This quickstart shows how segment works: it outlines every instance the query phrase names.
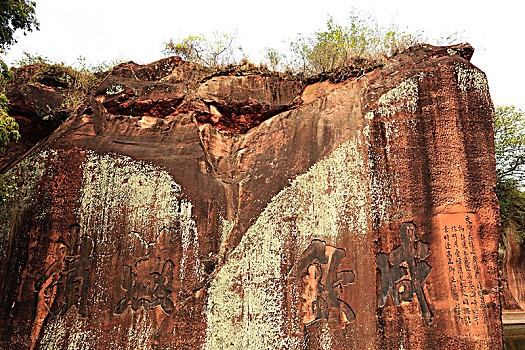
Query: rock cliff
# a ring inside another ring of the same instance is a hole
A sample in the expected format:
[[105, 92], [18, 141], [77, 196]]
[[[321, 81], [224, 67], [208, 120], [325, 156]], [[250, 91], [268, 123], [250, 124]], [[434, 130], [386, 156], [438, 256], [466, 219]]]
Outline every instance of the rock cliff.
[[512, 227], [508, 227], [504, 230], [503, 243], [503, 253], [500, 259], [503, 261], [501, 274], [502, 284], [502, 307], [503, 311], [521, 311], [525, 310], [525, 246], [516, 240], [517, 235], [516, 230]]
[[19, 184], [19, 197], [2, 211], [0, 219], [0, 337], [3, 348], [22, 349], [427, 349], [501, 349], [502, 343], [498, 281], [498, 204], [494, 192], [493, 108], [485, 75], [469, 62], [473, 49], [467, 44], [447, 47], [417, 46], [381, 65], [334, 81], [322, 78], [305, 83], [287, 75], [247, 68], [214, 73], [178, 58], [168, 58], [143, 66], [130, 62], [117, 66], [79, 110], [33, 150], [9, 167]]

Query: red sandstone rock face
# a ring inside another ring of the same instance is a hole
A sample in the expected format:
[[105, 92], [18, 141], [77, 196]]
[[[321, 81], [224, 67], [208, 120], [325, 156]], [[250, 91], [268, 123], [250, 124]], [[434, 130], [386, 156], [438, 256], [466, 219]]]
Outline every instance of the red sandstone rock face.
[[502, 305], [503, 311], [521, 311], [525, 309], [525, 281], [523, 273], [525, 269], [525, 254], [523, 245], [516, 241], [516, 234], [513, 229], [509, 227], [505, 231], [504, 245], [505, 249], [504, 262], [502, 277], [503, 281]]
[[[64, 105], [67, 92], [66, 76], [64, 72], [53, 70], [42, 74], [42, 65], [35, 64], [14, 70], [14, 81], [7, 90], [7, 96], [9, 100], [9, 114], [18, 122], [22, 139], [18, 142], [11, 142], [6, 153], [0, 154], [0, 169], [15, 161], [40, 141], [52, 133], [67, 117], [69, 112]], [[38, 82], [33, 81], [38, 75]]]
[[20, 198], [2, 212], [0, 289], [1, 335], [4, 348], [22, 349], [90, 348], [193, 349], [354, 349], [502, 348], [497, 266], [498, 208], [493, 189], [495, 182], [492, 124], [493, 109], [484, 74], [468, 62], [473, 50], [467, 45], [444, 48], [421, 45], [391, 59], [384, 67], [340, 83], [321, 82], [302, 87], [299, 81], [276, 75], [239, 74], [208, 77], [196, 66], [174, 58], [143, 66], [125, 63], [104, 81], [78, 117], [67, 120], [41, 147], [9, 170], [20, 179]]

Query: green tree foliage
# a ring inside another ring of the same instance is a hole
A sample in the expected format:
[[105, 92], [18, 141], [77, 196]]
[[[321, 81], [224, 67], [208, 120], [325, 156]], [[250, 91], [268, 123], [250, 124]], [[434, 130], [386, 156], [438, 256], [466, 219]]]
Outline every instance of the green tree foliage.
[[0, 151], [4, 151], [7, 144], [12, 140], [17, 141], [20, 137], [18, 130], [18, 125], [14, 119], [8, 115], [8, 101], [5, 95], [5, 90], [7, 87], [8, 82], [12, 79], [11, 73], [8, 69], [4, 62], [0, 60]]
[[500, 204], [500, 212], [502, 225], [503, 229], [512, 228], [517, 234], [515, 238], [519, 242], [525, 244], [525, 193], [522, 189], [525, 183], [525, 113], [513, 106], [499, 106], [495, 111], [494, 133], [497, 181], [497, 185], [495, 190]]
[[518, 243], [525, 244], [525, 193], [517, 185], [516, 181], [507, 179], [503, 180], [499, 180], [495, 190], [500, 206], [501, 225], [504, 231], [509, 228], [516, 232], [515, 238]]
[[423, 40], [421, 35], [409, 34], [399, 29], [394, 25], [387, 27], [380, 27], [373, 17], [353, 11], [346, 25], [338, 24], [332, 17], [328, 18], [325, 29], [317, 31], [309, 36], [300, 35], [290, 42], [290, 49], [293, 58], [291, 63], [294, 68], [302, 73], [309, 75], [329, 72], [346, 65], [353, 58], [365, 58], [371, 60], [378, 60], [396, 53]]
[[[356, 62], [364, 62], [368, 60], [372, 65], [409, 47], [427, 40], [421, 32], [409, 33], [401, 29], [395, 24], [388, 26], [380, 26], [372, 16], [353, 10], [344, 26], [338, 23], [332, 17], [328, 17], [325, 28], [308, 35], [299, 35], [289, 43], [289, 51], [284, 53], [272, 48], [265, 48], [264, 53], [264, 63], [274, 70], [279, 69], [304, 76], [309, 76], [326, 73]], [[212, 36], [192, 35], [178, 41], [171, 40], [166, 43], [163, 51], [164, 55], [177, 55], [188, 61], [192, 61], [208, 67], [216, 68], [239, 63], [239, 53], [242, 58], [242, 49], [234, 44], [237, 36], [218, 32], [214, 32]], [[447, 44], [457, 39], [457, 32], [445, 38], [435, 40], [440, 44]]]
[[212, 37], [198, 36], [189, 36], [175, 43], [172, 39], [166, 43], [163, 52], [166, 55], [177, 55], [185, 60], [195, 62], [203, 65], [209, 67], [217, 68], [236, 63], [238, 54], [242, 54], [242, 48], [239, 46], [235, 47], [236, 35], [231, 35], [219, 32], [214, 32]]
[[270, 69], [275, 71], [278, 70], [286, 59], [285, 55], [272, 48], [265, 48], [264, 53], [264, 59], [267, 63]]
[[[35, 2], [23, 0], [2, 0], [0, 3], [0, 53], [16, 42], [14, 34], [18, 29], [23, 30], [25, 35], [25, 33], [34, 29], [38, 29], [38, 23], [35, 17]], [[0, 149], [4, 150], [6, 145], [12, 140], [17, 140], [21, 137], [18, 131], [18, 126], [15, 120], [8, 115], [8, 102], [4, 92], [12, 76], [4, 62], [0, 59]]]
[[513, 179], [521, 183], [521, 185], [525, 184], [525, 112], [513, 106], [501, 106], [496, 108], [494, 125], [495, 139], [496, 170], [499, 180]]
[[[24, 35], [28, 32], [38, 28], [38, 23], [35, 17], [35, 2], [23, 0], [2, 0], [0, 3], [0, 54], [4, 52], [7, 48], [15, 43], [16, 39], [14, 35], [17, 30], [23, 30]], [[14, 119], [8, 115], [8, 101], [5, 95], [5, 91], [8, 83], [12, 77], [5, 63], [0, 58], [0, 150], [4, 151], [8, 143], [13, 140], [17, 141], [20, 137], [18, 130], [18, 125]], [[0, 206], [3, 206], [6, 200], [13, 195], [16, 189], [14, 180], [8, 176], [0, 174]]]
[[[10, 72], [4, 62], [0, 59], [0, 151], [4, 152], [8, 143], [11, 141], [17, 141], [21, 138], [18, 129], [19, 127], [14, 118], [10, 117], [8, 114], [8, 101], [5, 95], [5, 90], [9, 81], [12, 77]], [[13, 178], [4, 174], [0, 174], [0, 207], [2, 207], [9, 198], [13, 197], [16, 190], [16, 184]]]
[[18, 130], [18, 125], [14, 118], [10, 117], [7, 113], [8, 107], [8, 103], [7, 99], [4, 94], [0, 94], [0, 150], [4, 151], [7, 144], [12, 140], [17, 141], [20, 137]]
[[15, 31], [19, 29], [24, 31], [24, 34], [34, 29], [38, 29], [38, 23], [35, 17], [35, 1], [19, 0], [2, 0], [0, 3], [0, 49], [5, 49], [16, 42], [14, 35]]

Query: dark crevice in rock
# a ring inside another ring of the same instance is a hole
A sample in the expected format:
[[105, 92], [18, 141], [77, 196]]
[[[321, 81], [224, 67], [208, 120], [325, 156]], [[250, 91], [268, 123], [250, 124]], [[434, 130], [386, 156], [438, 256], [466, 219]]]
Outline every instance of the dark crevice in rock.
[[206, 113], [202, 112], [195, 115], [196, 120], [202, 124], [209, 124], [218, 130], [223, 131], [227, 131], [236, 134], [243, 134], [267, 120], [277, 115], [296, 107], [298, 105], [282, 106], [273, 109], [267, 105], [263, 105], [251, 102], [245, 104], [241, 103], [228, 105], [211, 103], [209, 105], [215, 113]]
[[114, 99], [103, 104], [109, 113], [116, 115], [141, 116], [148, 116], [162, 118], [167, 116], [175, 112], [182, 102], [183, 98], [171, 98], [152, 100], [153, 99], [143, 100], [132, 100], [123, 98], [121, 99]]
[[347, 65], [338, 68], [332, 71], [319, 74], [305, 79], [305, 84], [309, 85], [320, 82], [327, 81], [335, 84], [340, 83], [353, 78], [358, 78], [363, 76], [367, 73], [375, 69], [383, 67], [384, 64], [377, 61], [370, 60], [362, 58], [355, 58]]

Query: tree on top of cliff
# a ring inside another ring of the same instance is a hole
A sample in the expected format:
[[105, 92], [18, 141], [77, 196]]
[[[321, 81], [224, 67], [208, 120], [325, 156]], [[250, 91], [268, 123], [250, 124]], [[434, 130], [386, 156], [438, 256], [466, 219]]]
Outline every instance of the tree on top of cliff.
[[38, 23], [35, 17], [35, 1], [19, 0], [2, 0], [0, 3], [0, 49], [4, 50], [5, 49], [16, 42], [14, 35], [15, 31], [19, 29], [23, 30], [25, 35], [25, 33], [34, 29], [38, 29]]
[[292, 58], [291, 64], [298, 70], [307, 74], [320, 74], [332, 71], [345, 65], [353, 58], [357, 57], [375, 60], [392, 55], [422, 41], [421, 34], [410, 34], [398, 29], [395, 25], [385, 28], [379, 26], [373, 17], [354, 11], [350, 15], [347, 25], [338, 24], [332, 17], [327, 18], [326, 29], [316, 31], [310, 36], [300, 35], [290, 43]]
[[163, 53], [167, 55], [176, 55], [185, 60], [198, 63], [208, 67], [221, 67], [237, 63], [236, 53], [242, 53], [242, 48], [234, 45], [236, 40], [236, 35], [230, 35], [219, 32], [214, 32], [212, 37], [198, 36], [189, 36], [183, 39], [178, 42], [174, 42], [173, 39], [166, 43]]
[[310, 35], [299, 34], [290, 43], [289, 60], [287, 60], [286, 55], [278, 53], [275, 49], [267, 48], [265, 58], [272, 68], [278, 66], [282, 69], [286, 66], [294, 71], [303, 75], [310, 76], [328, 73], [346, 66], [353, 66], [356, 61], [361, 63], [368, 61], [371, 66], [416, 44], [428, 41], [433, 41], [437, 44], [450, 44], [457, 41], [461, 37], [461, 33], [454, 33], [432, 40], [425, 36], [422, 31], [409, 32], [402, 29], [397, 25], [393, 23], [388, 26], [381, 26], [372, 15], [354, 9], [350, 13], [347, 21], [343, 24], [338, 23], [329, 15], [324, 29], [317, 30]]
[[380, 25], [372, 15], [353, 9], [344, 25], [339, 24], [332, 17], [328, 17], [325, 29], [318, 30], [311, 35], [299, 35], [290, 42], [291, 60], [288, 64], [294, 69], [305, 75], [323, 74], [351, 64], [357, 60], [361, 62], [365, 59], [369, 61], [372, 65], [405, 50], [410, 47], [420, 43], [432, 41], [440, 45], [451, 44], [458, 41], [462, 34], [457, 32], [439, 38], [431, 39], [424, 35], [422, 31], [409, 32], [402, 29], [395, 23], [385, 26]]
[[[380, 26], [373, 16], [353, 9], [350, 14], [348, 21], [343, 25], [336, 22], [333, 17], [328, 17], [325, 28], [308, 35], [299, 34], [296, 38], [290, 41], [290, 50], [286, 52], [280, 52], [276, 49], [267, 47], [264, 51], [264, 60], [273, 70], [283, 70], [303, 76], [314, 76], [318, 74], [325, 74], [347, 66], [353, 66], [355, 62], [370, 62], [370, 67], [377, 67], [377, 62], [394, 55], [414, 45], [428, 40], [420, 31], [410, 33], [401, 29], [395, 23], [388, 26]], [[214, 32], [212, 36], [190, 35], [178, 41], [171, 40], [165, 44], [163, 51], [164, 55], [178, 55], [184, 60], [198, 63], [208, 67], [219, 68], [230, 65], [237, 64], [243, 56], [242, 48], [235, 46], [236, 35]], [[449, 44], [458, 39], [458, 33], [454, 33], [435, 40], [438, 44]]]

